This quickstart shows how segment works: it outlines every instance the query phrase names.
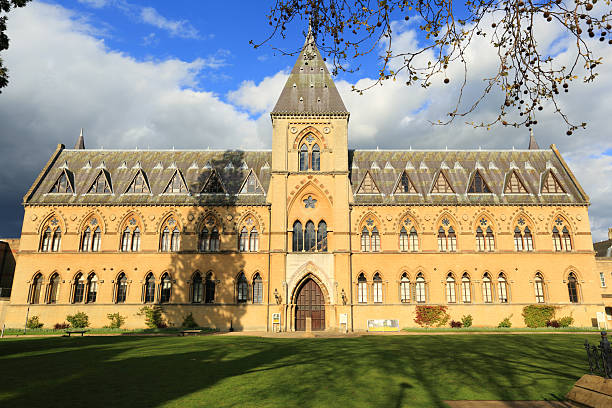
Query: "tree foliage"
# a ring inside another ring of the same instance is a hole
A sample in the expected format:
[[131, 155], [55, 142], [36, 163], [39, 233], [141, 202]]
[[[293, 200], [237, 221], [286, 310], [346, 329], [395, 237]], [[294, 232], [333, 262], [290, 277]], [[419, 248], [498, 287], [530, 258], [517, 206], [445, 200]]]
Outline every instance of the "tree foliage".
[[[0, 0], [0, 52], [9, 48], [9, 37], [5, 34], [6, 28], [7, 16], [2, 14], [8, 13], [12, 8], [23, 7], [31, 0]], [[8, 71], [3, 64], [2, 58], [0, 56], [0, 94], [2, 89], [8, 85]]]
[[[537, 124], [537, 113], [549, 105], [567, 124], [569, 134], [578, 128], [585, 127], [587, 123], [573, 123], [558, 103], [560, 92], [568, 92], [571, 84], [581, 81], [590, 82], [595, 81], [603, 59], [593, 52], [595, 41], [612, 43], [612, 12], [609, 0], [468, 0], [458, 2], [448, 0], [277, 0], [268, 15], [271, 34], [261, 42], [252, 44], [258, 47], [278, 37], [285, 38], [287, 28], [294, 20], [307, 19], [320, 49], [331, 58], [334, 73], [359, 69], [354, 60], [374, 52], [380, 60], [378, 78], [368, 86], [354, 91], [361, 93], [365, 90], [389, 80], [402, 80], [407, 85], [431, 86], [434, 81], [448, 83], [459, 82], [456, 102], [445, 120], [438, 120], [436, 124], [447, 124], [459, 117], [465, 117], [476, 109], [490, 92], [495, 91], [501, 94], [498, 113], [484, 122], [470, 124], [480, 127], [489, 127], [494, 124], [517, 127], [523, 125], [528, 127]], [[469, 69], [478, 70], [479, 61], [467, 61], [466, 54], [469, 50], [474, 56], [482, 53], [478, 39], [485, 39], [498, 57], [497, 70], [484, 78], [484, 91], [471, 100], [463, 102]], [[548, 49], [549, 41], [546, 30], [538, 29], [544, 24], [553, 24], [561, 31], [561, 37], [571, 38], [569, 50], [555, 54]], [[408, 20], [420, 35], [415, 49], [398, 49], [394, 41], [402, 24]], [[461, 77], [451, 78], [454, 64], [460, 64]]]

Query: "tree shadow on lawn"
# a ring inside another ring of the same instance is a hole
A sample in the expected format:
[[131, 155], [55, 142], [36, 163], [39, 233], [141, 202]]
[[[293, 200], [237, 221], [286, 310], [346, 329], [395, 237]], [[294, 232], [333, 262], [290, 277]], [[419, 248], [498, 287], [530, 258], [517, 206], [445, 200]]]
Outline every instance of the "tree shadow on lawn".
[[3, 342], [0, 348], [0, 364], [5, 380], [0, 381], [0, 405], [13, 407], [28, 406], [66, 406], [69, 400], [90, 406], [207, 406], [293, 406], [308, 407], [336, 405], [345, 407], [372, 406], [445, 406], [442, 400], [485, 399], [501, 400], [542, 399], [564, 394], [585, 371], [586, 362], [582, 345], [585, 336], [544, 337], [540, 336], [412, 336], [323, 339], [269, 339], [242, 337], [145, 338], [103, 337], [36, 339]]

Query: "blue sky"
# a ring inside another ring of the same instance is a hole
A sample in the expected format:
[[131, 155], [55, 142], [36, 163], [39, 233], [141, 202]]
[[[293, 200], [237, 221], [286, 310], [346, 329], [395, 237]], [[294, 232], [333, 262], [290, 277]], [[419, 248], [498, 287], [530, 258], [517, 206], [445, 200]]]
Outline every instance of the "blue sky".
[[[248, 40], [263, 40], [269, 33], [266, 16], [272, 1], [188, 1], [89, 0], [35, 1], [10, 13], [7, 27], [12, 46], [1, 55], [10, 73], [10, 83], [0, 97], [0, 238], [19, 236], [23, 214], [21, 199], [59, 142], [71, 147], [83, 127], [87, 147], [126, 148], [270, 148], [271, 141], [270, 112], [297, 57], [280, 55], [269, 46], [253, 49]], [[377, 86], [360, 96], [350, 89], [371, 85], [379, 67], [375, 54], [349, 64], [362, 67], [357, 73], [340, 75], [334, 80], [351, 116], [349, 124], [349, 147], [354, 148], [499, 148], [526, 147], [530, 136], [526, 128], [476, 129], [459, 120], [448, 126], [431, 126], [431, 122], [448, 117], [458, 93], [458, 79], [464, 74], [459, 67], [450, 66], [447, 74], [452, 81], [446, 86], [439, 77], [429, 88], [403, 86], [403, 79]], [[596, 82], [574, 87], [570, 95], [560, 95], [559, 103], [575, 120], [588, 122], [587, 130], [565, 136], [566, 128], [550, 104], [544, 106], [534, 131], [541, 148], [555, 143], [591, 198], [590, 217], [594, 239], [605, 239], [612, 220], [609, 204], [612, 200], [612, 138], [609, 122], [609, 108], [612, 104], [611, 47], [596, 40], [591, 45], [605, 63]], [[484, 78], [496, 70], [498, 61], [487, 40], [479, 39], [465, 55], [469, 64], [466, 103], [481, 95]], [[563, 62], [572, 43], [553, 25], [539, 22], [534, 26], [547, 50], [554, 48]], [[413, 17], [407, 25], [398, 14], [393, 43], [399, 49], [415, 48], [420, 40]], [[288, 28], [288, 39], [275, 38], [271, 45], [293, 52], [303, 45], [306, 22], [298, 22]], [[503, 98], [494, 91], [466, 121], [487, 121], [496, 115]]]

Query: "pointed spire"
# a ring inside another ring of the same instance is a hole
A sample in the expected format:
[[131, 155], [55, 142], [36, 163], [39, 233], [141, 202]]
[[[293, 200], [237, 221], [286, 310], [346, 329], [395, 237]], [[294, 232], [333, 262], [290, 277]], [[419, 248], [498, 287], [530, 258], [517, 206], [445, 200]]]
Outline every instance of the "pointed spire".
[[533, 130], [531, 128], [530, 131], [530, 137], [528, 150], [539, 150], [540, 148], [533, 134]]
[[81, 128], [80, 133], [80, 134], [74, 148], [77, 149], [85, 149], [84, 139], [83, 132], [83, 128]]
[[278, 113], [348, 113], [346, 108], [315, 42], [315, 31], [309, 21], [309, 28], [304, 45], [274, 108], [271, 114]]

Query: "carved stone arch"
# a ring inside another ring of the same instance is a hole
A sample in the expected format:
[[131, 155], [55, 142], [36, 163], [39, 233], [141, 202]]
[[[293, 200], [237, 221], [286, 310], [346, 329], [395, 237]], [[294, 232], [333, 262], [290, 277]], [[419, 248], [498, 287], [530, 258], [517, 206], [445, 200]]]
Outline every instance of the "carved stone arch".
[[372, 279], [368, 280], [373, 282], [374, 276], [378, 273], [381, 279], [384, 281], [384, 275], [382, 271], [378, 269], [375, 269], [371, 274], [371, 278]]
[[[496, 235], [499, 231], [498, 224], [495, 219], [495, 215], [492, 212], [485, 208], [480, 208], [472, 219], [471, 224], [472, 228], [471, 232], [475, 232], [479, 226], [484, 232], [486, 229], [486, 227], [491, 227]], [[483, 225], [480, 224], [480, 220], [483, 218], [487, 219], [492, 225], [489, 224]]]
[[225, 226], [223, 222], [223, 218], [219, 212], [215, 209], [207, 208], [206, 210], [200, 213], [194, 222], [194, 230], [198, 235], [202, 229], [206, 225], [205, 222], [210, 218], [208, 217], [213, 217], [215, 220], [215, 224], [219, 230], [219, 234], [222, 234], [225, 228]]
[[[449, 209], [445, 208], [438, 212], [438, 215], [431, 219], [435, 220], [431, 227], [435, 234], [441, 225], [447, 230], [450, 226], [454, 227], [456, 233], [459, 232], [462, 225], [456, 217], [452, 213]], [[442, 222], [444, 218], [448, 218], [450, 222], [449, 225], [443, 225]]]
[[50, 282], [54, 275], [57, 275], [60, 279], [61, 282], [62, 278], [61, 273], [57, 270], [53, 270], [49, 275], [49, 280]]
[[260, 270], [256, 269], [256, 270], [250, 273], [248, 276], [246, 272], [245, 271], [245, 276], [246, 276], [249, 283], [252, 284], [255, 277], [258, 273], [263, 282], [264, 281], [263, 274]]
[[172, 282], [174, 282], [174, 279], [172, 273], [169, 269], [166, 269], [160, 273], [159, 278], [159, 283], [161, 283], [161, 281], [164, 275], [167, 274], [171, 281]]
[[101, 233], [103, 234], [107, 232], [107, 223], [105, 218], [97, 209], [93, 209], [95, 210], [90, 211], [81, 218], [78, 223], [78, 228], [77, 230], [80, 235], [92, 219], [100, 220], [101, 222], [95, 226], [92, 226], [91, 230], [94, 231], [96, 226], [101, 228]]
[[81, 275], [86, 279], [88, 275], [88, 273], [83, 271], [79, 269], [72, 275], [71, 281], [72, 283], [76, 282], [77, 277], [80, 275]]
[[121, 269], [123, 270], [118, 271], [115, 276], [114, 279], [114, 283], [116, 284], [118, 282], [119, 278], [121, 275], [122, 274], [127, 278], [125, 279], [130, 279], [128, 278], [128, 274], [125, 270]]
[[37, 271], [33, 273], [31, 277], [30, 282], [33, 282], [36, 277], [40, 275], [42, 277], [42, 281], [44, 284], [45, 280], [45, 276], [42, 272], [41, 270], [37, 270]]
[[424, 226], [422, 222], [420, 217], [409, 209], [399, 214], [399, 216], [394, 220], [392, 228], [398, 235], [404, 225], [403, 222], [404, 219], [408, 218], [412, 219], [414, 223], [410, 225], [410, 229], [407, 225], [406, 228], [409, 234], [411, 226], [416, 228], [418, 235], [424, 231]]
[[533, 278], [534, 280], [538, 273], [539, 274], [541, 275], [543, 281], [546, 282], [546, 276], [541, 270], [537, 269], [538, 270], [535, 270], [532, 276], [532, 280]]
[[66, 225], [66, 221], [64, 217], [56, 210], [50, 210], [46, 216], [42, 217], [37, 227], [38, 235], [41, 235], [43, 232], [43, 228], [52, 220], [54, 216], [58, 219], [58, 225], [60, 225], [61, 230], [64, 235], [67, 229]]
[[[537, 225], [535, 221], [536, 218], [527, 211], [523, 209], [519, 209], [514, 211], [512, 215], [509, 219], [507, 226], [507, 231], [513, 232], [515, 227], [518, 226], [523, 230], [525, 226], [529, 226], [533, 234], [537, 231]], [[519, 225], [518, 222], [521, 218], [525, 219], [525, 225], [523, 226]]]
[[571, 265], [566, 268], [565, 269], [563, 273], [563, 278], [566, 282], [568, 280], [569, 276], [570, 273], [574, 273], [579, 284], [583, 280], [582, 273], [575, 266]]
[[93, 275], [98, 276], [98, 274], [94, 271], [96, 270], [91, 270], [87, 273], [86, 277], [87, 275], [87, 279], [88, 279]]
[[145, 282], [146, 284], [146, 280], [149, 275], [151, 275], [152, 276], [155, 283], [157, 283], [158, 280], [155, 274], [152, 270], [148, 270], [148, 271], [144, 273], [142, 280], [143, 285]]
[[449, 269], [445, 274], [443, 277], [443, 281], [444, 280], [449, 276], [447, 275], [451, 275], [456, 282], [457, 280], [457, 275], [453, 270]]
[[329, 292], [326, 286], [322, 280], [315, 274], [308, 270], [305, 270], [299, 278], [295, 280], [296, 283], [293, 288], [290, 296], [291, 304], [297, 304], [297, 297], [302, 287], [308, 279], [312, 279], [320, 288], [322, 292], [325, 299], [325, 304], [331, 304], [331, 300]]
[[297, 150], [301, 144], [302, 140], [306, 137], [307, 134], [312, 133], [319, 139], [321, 149], [328, 149], [328, 145], [326, 140], [323, 134], [317, 130], [314, 126], [308, 126], [298, 133], [298, 134], [294, 140], [293, 149]]
[[142, 233], [146, 232], [147, 228], [147, 224], [146, 219], [141, 212], [136, 209], [130, 209], [120, 218], [117, 224], [116, 231], [118, 234], [122, 233], [125, 228], [126, 224], [131, 217], [137, 218], [137, 222], [142, 226]]
[[[386, 230], [385, 226], [383, 222], [384, 218], [376, 210], [368, 209], [362, 216], [358, 218], [355, 227], [355, 231], [360, 234], [364, 226], [366, 226], [368, 230], [372, 230], [374, 226], [378, 226], [379, 234], [383, 235]], [[374, 224], [371, 226], [366, 224], [370, 217], [374, 218]]]
[[471, 275], [469, 271], [465, 270], [461, 272], [460, 278], [462, 279], [464, 275], [468, 275], [467, 276], [471, 283], [472, 283], [473, 280]]
[[366, 280], [366, 283], [368, 280], [367, 273], [366, 271], [362, 269], [356, 274], [355, 275], [353, 283], [358, 283], [358, 278], [363, 274]]
[[264, 232], [264, 225], [265, 227], [264, 221], [255, 210], [251, 208], [247, 208], [234, 225], [234, 231], [239, 232], [244, 224], [248, 217], [254, 218], [254, 224], [253, 226], [257, 228], [258, 233], [261, 234]]
[[497, 271], [493, 277], [492, 275], [492, 280], [496, 282], [497, 282], [500, 275], [501, 274], [503, 274], [506, 280], [506, 282], [509, 286], [512, 277], [512, 273], [502, 269], [498, 271]]
[[401, 281], [403, 274], [405, 273], [410, 281], [411, 282], [413, 281], [412, 276], [413, 275], [410, 271], [410, 268], [406, 266], [401, 266], [396, 274], [397, 280], [397, 281]]
[[320, 183], [318, 179], [313, 177], [314, 176], [310, 175], [300, 181], [300, 183], [295, 185], [289, 194], [288, 200], [288, 204], [287, 209], [291, 209], [297, 199], [302, 197], [303, 193], [307, 188], [312, 187], [320, 193], [321, 197], [325, 197], [328, 201], [330, 208], [333, 204], [333, 198], [330, 193], [328, 189], [325, 188], [324, 184]]
[[[551, 233], [555, 225], [561, 234], [563, 226], [568, 227], [569, 233], [573, 236], [577, 230], [576, 224], [571, 216], [561, 208], [557, 207], [554, 212], [550, 214], [547, 220], [547, 232]], [[564, 221], [562, 225], [557, 225], [556, 221], [559, 217]]]
[[159, 218], [159, 222], [157, 223], [156, 230], [157, 233], [160, 234], [162, 233], [162, 227], [166, 222], [169, 218], [174, 217], [176, 220], [178, 225], [179, 231], [182, 232], [185, 227], [185, 221], [178, 211], [172, 209], [164, 212]]

